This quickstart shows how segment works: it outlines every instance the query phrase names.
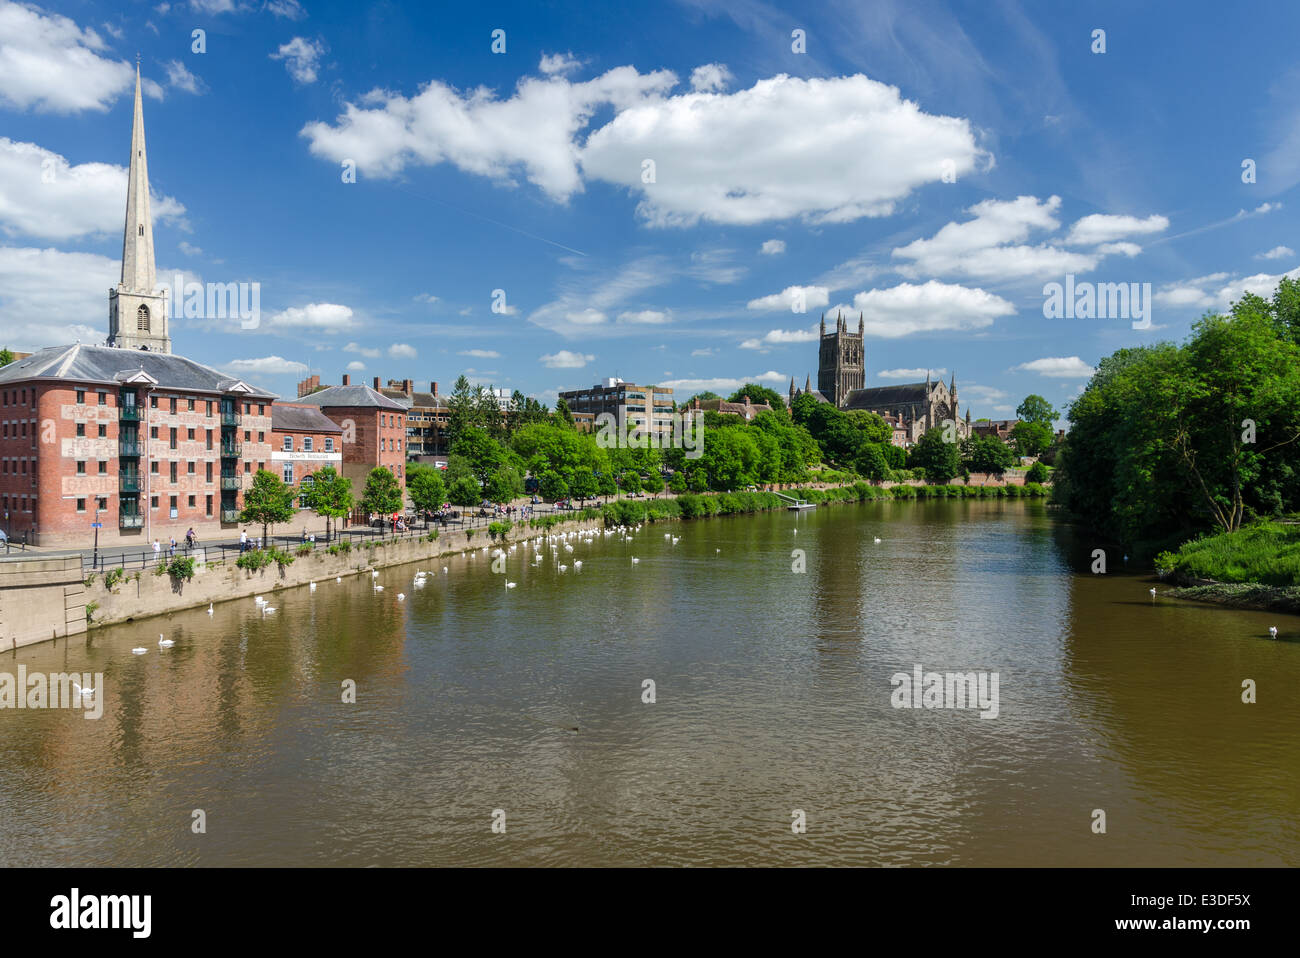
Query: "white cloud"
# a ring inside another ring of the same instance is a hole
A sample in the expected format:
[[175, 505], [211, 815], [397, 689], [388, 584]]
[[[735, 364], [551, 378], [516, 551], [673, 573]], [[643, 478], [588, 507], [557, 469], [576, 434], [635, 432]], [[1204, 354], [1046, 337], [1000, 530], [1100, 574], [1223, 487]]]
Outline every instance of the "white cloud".
[[1095, 245], [1114, 242], [1132, 236], [1161, 232], [1169, 227], [1168, 217], [1155, 214], [1142, 219], [1129, 215], [1092, 214], [1075, 221], [1064, 242], [1077, 245]]
[[763, 242], [760, 249], [761, 253], [767, 255], [778, 255], [783, 254], [786, 250], [786, 245], [785, 241], [778, 239], [771, 239]]
[[[623, 185], [641, 198], [637, 213], [652, 226], [690, 226], [700, 220], [740, 225], [802, 217], [810, 221], [839, 223], [888, 214], [918, 186], [939, 181], [947, 169], [959, 175], [971, 172], [985, 158], [966, 119], [926, 114], [894, 88], [862, 76], [804, 79], [781, 74], [731, 94], [695, 92], [642, 102], [623, 110], [589, 137], [580, 154], [585, 175]], [[658, 174], [654, 183], [642, 182], [642, 159], [654, 159]]]
[[603, 312], [593, 308], [567, 312], [565, 316], [569, 323], [581, 326], [591, 326], [606, 323], [608, 316]]
[[919, 285], [904, 283], [888, 288], [856, 293], [852, 306], [840, 305], [826, 312], [831, 313], [843, 312], [851, 317], [852, 312], [864, 316], [864, 331], [869, 336], [891, 339], [925, 332], [978, 330], [989, 327], [996, 318], [1014, 314], [1015, 310], [1010, 302], [983, 289], [943, 283], [933, 280]]
[[554, 75], [563, 75], [578, 69], [582, 64], [570, 52], [542, 56], [539, 65], [540, 72], [549, 76]]
[[1295, 251], [1285, 245], [1280, 245], [1263, 253], [1257, 254], [1256, 258], [1268, 260], [1282, 259], [1295, 256]]
[[1156, 302], [1173, 307], [1188, 307], [1206, 310], [1211, 309], [1225, 311], [1245, 293], [1252, 293], [1269, 300], [1283, 278], [1300, 278], [1300, 266], [1290, 271], [1277, 274], [1260, 273], [1249, 276], [1228, 278], [1229, 274], [1221, 272], [1162, 287], [1155, 295]]
[[[947, 368], [929, 369], [918, 368], [899, 368], [880, 371], [876, 374], [877, 378], [916, 381], [923, 381], [928, 374], [937, 379], [941, 379], [947, 375]], [[958, 392], [960, 398], [965, 398], [963, 394], [966, 390], [959, 387]]]
[[582, 368], [595, 359], [595, 355], [577, 353], [567, 350], [560, 350], [555, 353], [539, 357], [539, 361], [549, 368]]
[[705, 93], [725, 90], [733, 79], [732, 75], [726, 66], [722, 64], [712, 63], [697, 67], [692, 72], [690, 80], [692, 90]]
[[693, 357], [709, 357], [716, 354], [716, 350], [712, 348], [700, 348], [692, 351], [690, 355]]
[[742, 378], [731, 378], [725, 377], [713, 378], [683, 379], [663, 381], [657, 384], [664, 388], [672, 389], [675, 393], [684, 393], [688, 395], [704, 391], [713, 391], [722, 394], [733, 392], [741, 386], [750, 382], [761, 384], [777, 385], [788, 384], [790, 376], [770, 370], [763, 373]]
[[201, 89], [201, 80], [196, 76], [179, 60], [171, 60], [164, 64], [168, 79], [168, 86], [193, 94], [198, 94]]
[[662, 325], [671, 321], [671, 313], [664, 311], [646, 309], [638, 311], [626, 311], [618, 314], [618, 321], [622, 323], [645, 325]]
[[203, 250], [199, 247], [183, 240], [178, 243], [179, 250], [184, 254], [188, 256], [193, 256], [202, 255]]
[[288, 360], [276, 355], [265, 357], [233, 360], [223, 365], [224, 369], [238, 376], [259, 375], [269, 376], [274, 375], [297, 375], [306, 373], [308, 369], [306, 365], [300, 362]]
[[778, 329], [769, 331], [762, 338], [745, 340], [740, 344], [740, 348], [747, 349], [754, 349], [766, 352], [772, 346], [812, 342], [819, 340], [819, 331], [815, 328], [786, 331]]
[[393, 358], [404, 359], [413, 359], [417, 358], [417, 350], [412, 345], [401, 343], [395, 343], [389, 346], [388, 355]]
[[297, 21], [307, 15], [297, 0], [269, 0], [265, 5], [267, 10], [275, 16]]
[[[102, 344], [108, 329], [100, 324], [100, 318], [106, 315], [106, 292], [120, 278], [120, 261], [96, 254], [18, 247], [0, 247], [0, 314], [3, 318], [4, 346], [27, 351], [77, 341]], [[62, 317], [85, 317], [96, 325], [58, 322]]]
[[459, 351], [458, 354], [477, 358], [500, 358], [500, 353], [494, 350], [472, 349]]
[[[433, 80], [412, 97], [376, 89], [347, 105], [333, 123], [311, 122], [302, 129], [314, 155], [336, 162], [351, 157], [366, 176], [393, 177], [409, 165], [449, 162], [467, 172], [513, 186], [519, 174], [560, 203], [583, 189], [583, 176], [622, 185], [641, 198], [637, 212], [653, 226], [685, 226], [700, 220], [742, 225], [799, 217], [820, 222], [841, 222], [888, 214], [918, 186], [941, 179], [949, 162], [959, 176], [985, 160], [967, 120], [926, 114], [894, 88], [861, 76], [806, 80], [781, 74], [734, 93], [692, 92], [667, 96], [679, 80], [669, 70], [643, 74], [626, 65], [584, 82], [573, 82], [558, 74], [522, 78], [508, 99], [482, 87], [463, 92]], [[581, 140], [597, 110], [613, 107], [614, 119]], [[658, 173], [654, 184], [643, 183], [643, 159], [654, 159]], [[707, 67], [699, 81], [713, 83], [721, 75]]]
[[802, 305], [802, 311], [824, 307], [829, 303], [829, 289], [821, 286], [791, 286], [778, 293], [751, 300], [747, 303], [747, 309], [767, 311], [785, 310], [794, 311], [795, 305]]
[[378, 348], [364, 347], [354, 342], [350, 342], [343, 347], [344, 352], [359, 354], [367, 358], [375, 359], [379, 357], [380, 351]]
[[438, 296], [426, 293], [421, 293], [414, 297], [415, 301], [430, 304], [434, 304], [440, 301]]
[[47, 14], [35, 7], [0, 0], [0, 102], [20, 111], [30, 109], [37, 112], [74, 113], [86, 110], [105, 111], [120, 94], [131, 89], [135, 72], [129, 63], [106, 58], [107, 45], [92, 28], [81, 30], [73, 20], [57, 14]]
[[345, 368], [350, 371], [363, 371], [366, 367], [364, 363], [358, 360], [355, 360], [348, 363]]
[[1046, 377], [1061, 378], [1070, 378], [1091, 377], [1096, 370], [1077, 356], [1070, 357], [1053, 357], [1043, 358], [1020, 364], [1014, 368], [1018, 371], [1034, 372]]
[[[127, 168], [95, 162], [72, 165], [61, 155], [28, 142], [16, 142], [0, 136], [0, 230], [9, 235], [27, 235], [41, 239], [61, 241], [101, 233], [121, 235], [127, 188]], [[150, 207], [156, 220], [182, 224], [185, 207], [173, 197], [153, 194]]]
[[313, 328], [328, 332], [335, 332], [352, 327], [353, 311], [345, 305], [328, 303], [312, 303], [302, 307], [291, 307], [274, 314], [270, 318], [270, 324], [277, 327], [294, 328]]
[[297, 84], [312, 84], [318, 79], [319, 58], [327, 51], [323, 41], [314, 41], [299, 37], [294, 37], [287, 43], [281, 45], [276, 53], [269, 55], [272, 60], [284, 60], [287, 72]]
[[1114, 242], [1102, 244], [1097, 247], [1097, 253], [1104, 255], [1124, 255], [1130, 257], [1134, 257], [1141, 253], [1142, 249], [1139, 245], [1131, 242]]
[[1055, 231], [1060, 225], [1054, 215], [1062, 203], [1058, 195], [1042, 201], [1032, 196], [1021, 196], [1013, 201], [985, 200], [967, 209], [973, 218], [961, 223], [949, 222], [930, 239], [919, 239], [892, 251], [894, 257], [913, 261], [898, 267], [900, 273], [913, 278], [925, 275], [959, 275], [1000, 281], [1091, 271], [1101, 258], [1100, 254], [1082, 254], [1047, 245], [1029, 246], [1021, 244], [1033, 230]]

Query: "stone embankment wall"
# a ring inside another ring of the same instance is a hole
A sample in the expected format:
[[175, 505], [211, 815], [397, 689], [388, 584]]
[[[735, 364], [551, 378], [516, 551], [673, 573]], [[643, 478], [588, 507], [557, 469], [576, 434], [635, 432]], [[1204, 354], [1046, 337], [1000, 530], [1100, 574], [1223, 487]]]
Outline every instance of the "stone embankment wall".
[[10, 649], [80, 633], [86, 630], [85, 593], [79, 556], [7, 559], [0, 563], [0, 648]]

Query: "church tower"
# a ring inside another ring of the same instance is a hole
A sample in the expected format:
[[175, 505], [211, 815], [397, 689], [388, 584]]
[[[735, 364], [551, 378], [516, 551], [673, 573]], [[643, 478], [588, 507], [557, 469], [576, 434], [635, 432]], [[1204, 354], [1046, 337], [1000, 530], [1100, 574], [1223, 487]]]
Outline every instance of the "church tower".
[[171, 343], [168, 330], [166, 298], [155, 291], [156, 280], [139, 66], [137, 62], [131, 154], [129, 172], [120, 284], [109, 292], [109, 332], [107, 344], [114, 347], [171, 353]]
[[848, 395], [853, 390], [865, 387], [864, 340], [864, 320], [861, 314], [857, 334], [850, 333], [848, 323], [840, 313], [837, 317], [835, 333], [825, 333], [825, 319], [823, 314], [821, 324], [818, 382], [818, 391], [836, 406], [842, 408]]

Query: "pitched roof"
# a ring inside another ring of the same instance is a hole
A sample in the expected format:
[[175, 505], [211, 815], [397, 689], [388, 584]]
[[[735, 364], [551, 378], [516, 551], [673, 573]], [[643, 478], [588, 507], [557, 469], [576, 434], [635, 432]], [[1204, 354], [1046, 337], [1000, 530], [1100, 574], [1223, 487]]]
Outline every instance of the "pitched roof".
[[415, 391], [408, 397], [402, 390], [390, 389], [385, 388], [378, 391], [384, 396], [396, 402], [404, 408], [420, 407], [425, 408], [447, 408], [447, 403], [442, 395], [436, 396], [430, 392]]
[[316, 407], [281, 403], [274, 403], [271, 410], [272, 431], [326, 433], [341, 434], [343, 430]]
[[275, 394], [248, 384], [225, 373], [176, 354], [85, 344], [48, 347], [0, 368], [0, 383], [11, 383], [35, 379], [45, 379], [114, 385], [133, 381], [153, 383], [162, 388], [204, 392], [237, 392], [250, 398], [275, 399]]
[[924, 403], [927, 398], [927, 383], [911, 383], [851, 390], [845, 398], [844, 409], [872, 409], [912, 403]]
[[368, 386], [362, 385], [349, 385], [347, 386], [331, 386], [316, 392], [300, 397], [296, 401], [301, 404], [306, 404], [321, 407], [346, 407], [350, 408], [367, 407], [405, 411], [405, 407]]

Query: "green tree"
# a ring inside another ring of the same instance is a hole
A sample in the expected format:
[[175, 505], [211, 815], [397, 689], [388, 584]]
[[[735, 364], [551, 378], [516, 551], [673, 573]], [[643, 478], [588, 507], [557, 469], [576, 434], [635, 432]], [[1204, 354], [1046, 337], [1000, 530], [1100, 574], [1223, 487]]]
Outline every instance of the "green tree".
[[558, 398], [555, 405], [554, 417], [556, 422], [570, 429], [574, 428], [574, 421], [573, 416], [567, 402], [563, 398]]
[[1051, 425], [1059, 418], [1059, 414], [1046, 399], [1036, 394], [1032, 394], [1027, 396], [1017, 408], [1016, 415], [1025, 422], [1045, 424], [1050, 429]]
[[933, 483], [947, 483], [961, 471], [961, 456], [957, 443], [944, 441], [944, 430], [940, 428], [931, 428], [926, 431], [912, 448], [909, 460], [909, 467], [923, 469], [927, 480]]
[[416, 463], [408, 464], [405, 480], [408, 494], [415, 509], [423, 513], [430, 513], [438, 511], [446, 500], [447, 491], [441, 472], [437, 467]]
[[342, 519], [351, 514], [354, 507], [354, 501], [350, 479], [341, 475], [330, 465], [319, 470], [312, 475], [313, 481], [307, 497], [308, 505], [312, 511], [326, 519], [326, 542], [330, 541], [332, 520]]
[[970, 472], [980, 472], [999, 476], [1014, 463], [1015, 459], [1013, 452], [1007, 445], [995, 437], [986, 436], [970, 438], [961, 444], [961, 465]]
[[750, 382], [743, 385], [733, 393], [728, 401], [740, 403], [744, 401], [744, 396], [748, 396], [752, 404], [758, 405], [767, 403], [774, 412], [785, 414], [787, 408], [783, 397], [771, 388]]
[[624, 493], [633, 493], [641, 491], [642, 487], [641, 478], [635, 470], [626, 470], [619, 478], [618, 484]]
[[7, 348], [0, 348], [0, 368], [14, 361], [14, 353], [6, 347]]
[[595, 497], [598, 493], [598, 482], [593, 472], [580, 470], [575, 472], [569, 482], [569, 494], [584, 504], [587, 500]]
[[1040, 456], [1050, 448], [1054, 440], [1055, 435], [1050, 424], [1043, 422], [1022, 420], [1013, 427], [1010, 434], [1020, 455], [1031, 456]]
[[1040, 483], [1044, 483], [1048, 481], [1050, 477], [1050, 472], [1046, 466], [1041, 462], [1034, 462], [1026, 472], [1026, 482]]
[[266, 543], [268, 526], [290, 521], [296, 511], [293, 505], [294, 490], [286, 485], [278, 475], [260, 468], [254, 476], [253, 484], [244, 494], [244, 502], [239, 519], [241, 523], [253, 523], [262, 525], [262, 541]]
[[523, 493], [524, 484], [521, 472], [510, 462], [503, 461], [492, 473], [484, 485], [486, 495], [493, 503], [508, 503]]
[[539, 490], [542, 497], [553, 502], [565, 498], [570, 492], [567, 484], [558, 472], [552, 469], [548, 469], [539, 477]]
[[396, 478], [390, 470], [384, 467], [376, 467], [369, 472], [359, 505], [362, 511], [386, 516], [402, 511], [404, 506], [402, 490]]
[[663, 478], [657, 470], [648, 474], [648, 477], [642, 480], [642, 487], [645, 492], [656, 496], [664, 490], [665, 484]]

